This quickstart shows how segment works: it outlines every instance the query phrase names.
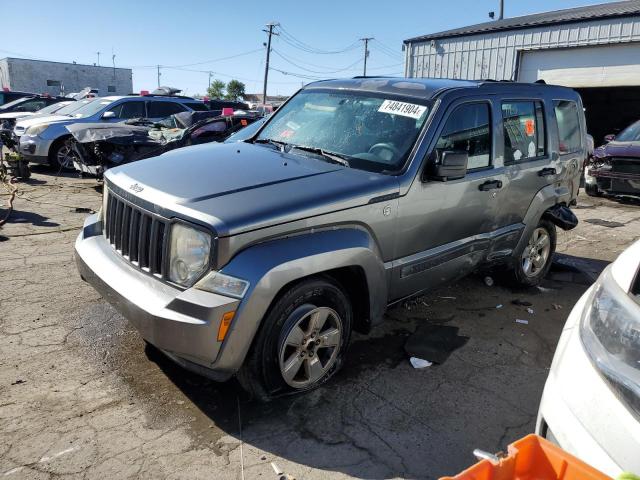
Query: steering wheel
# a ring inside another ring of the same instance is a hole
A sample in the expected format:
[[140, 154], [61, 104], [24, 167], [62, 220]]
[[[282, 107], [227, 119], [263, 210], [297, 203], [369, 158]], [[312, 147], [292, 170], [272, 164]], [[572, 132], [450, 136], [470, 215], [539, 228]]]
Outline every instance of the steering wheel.
[[[399, 156], [399, 152], [397, 148], [393, 144], [384, 142], [386, 143], [379, 143], [375, 144], [369, 148], [368, 153], [370, 153], [380, 157], [387, 161]], [[381, 156], [376, 152], [384, 150], [391, 152], [391, 157], [387, 158]]]

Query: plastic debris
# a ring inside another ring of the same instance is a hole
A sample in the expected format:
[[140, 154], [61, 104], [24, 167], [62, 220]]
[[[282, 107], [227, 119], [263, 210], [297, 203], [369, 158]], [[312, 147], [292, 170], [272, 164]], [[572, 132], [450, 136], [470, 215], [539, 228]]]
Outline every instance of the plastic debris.
[[527, 325], [529, 322], [528, 320], [522, 319], [516, 319], [515, 321], [516, 323], [523, 324]]
[[500, 309], [504, 307], [503, 306], [502, 304], [498, 304], [496, 307], [496, 309]]
[[449, 299], [454, 300], [457, 298], [453, 296], [442, 296], [439, 298], [444, 299]]
[[411, 364], [415, 369], [419, 369], [428, 367], [434, 364], [432, 362], [422, 359], [415, 357], [410, 357], [410, 360], [409, 358]]
[[532, 308], [528, 308], [526, 309], [528, 313], [533, 315], [534, 314], [534, 310]]
[[279, 476], [284, 474], [284, 473], [277, 464], [274, 463], [276, 462], [271, 462], [271, 465], [275, 473], [275, 474]]
[[554, 310], [557, 310], [562, 309], [562, 305], [558, 304], [552, 303], [552, 306]]
[[537, 286], [536, 288], [541, 292], [546, 293], [554, 291], [554, 289], [542, 287], [543, 286]]
[[488, 276], [485, 276], [484, 279], [485, 286], [486, 285], [490, 287], [494, 285], [494, 281], [492, 277]]

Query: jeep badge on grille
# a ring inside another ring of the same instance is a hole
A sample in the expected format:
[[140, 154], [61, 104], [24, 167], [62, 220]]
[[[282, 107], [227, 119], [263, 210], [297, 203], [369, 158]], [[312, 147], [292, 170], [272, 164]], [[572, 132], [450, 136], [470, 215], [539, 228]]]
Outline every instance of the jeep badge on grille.
[[137, 193], [141, 192], [144, 188], [144, 187], [139, 185], [138, 183], [133, 183], [129, 188], [135, 192]]

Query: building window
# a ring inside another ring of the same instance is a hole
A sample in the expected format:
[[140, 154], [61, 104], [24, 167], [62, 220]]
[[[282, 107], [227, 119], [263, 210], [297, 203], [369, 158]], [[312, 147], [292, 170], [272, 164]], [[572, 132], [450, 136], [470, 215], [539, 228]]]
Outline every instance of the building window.
[[107, 90], [109, 93], [113, 93], [116, 92], [116, 86], [112, 85], [108, 85]]
[[60, 87], [61, 85], [61, 81], [59, 80], [47, 80], [46, 82], [48, 87]]

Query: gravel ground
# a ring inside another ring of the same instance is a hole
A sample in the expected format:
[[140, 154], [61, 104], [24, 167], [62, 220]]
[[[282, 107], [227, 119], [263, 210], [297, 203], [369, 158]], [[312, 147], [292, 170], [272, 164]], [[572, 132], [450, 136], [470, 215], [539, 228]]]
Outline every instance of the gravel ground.
[[[144, 343], [137, 333], [77, 275], [73, 259], [73, 243], [88, 209], [98, 209], [101, 197], [95, 180], [53, 176], [47, 169], [35, 169], [31, 180], [21, 186], [10, 221], [0, 232], [0, 477], [11, 478], [136, 478], [279, 479], [274, 468], [295, 479], [343, 479], [432, 478], [456, 473], [475, 461], [471, 454], [475, 447], [494, 452], [534, 429], [538, 404], [557, 340], [569, 310], [605, 265], [640, 235], [640, 209], [637, 205], [581, 196], [576, 212], [582, 222], [571, 232], [559, 232], [557, 261], [542, 289], [515, 290], [498, 281], [490, 288], [476, 275], [390, 310], [386, 322], [368, 336], [354, 335], [346, 366], [329, 385], [313, 392], [260, 405], [247, 399], [234, 381], [219, 385], [180, 369]], [[420, 370], [412, 369], [402, 348], [408, 336], [423, 324], [454, 325], [470, 340], [444, 363]], [[532, 314], [512, 301], [531, 302]], [[529, 320], [527, 325], [514, 322], [516, 318]]]

